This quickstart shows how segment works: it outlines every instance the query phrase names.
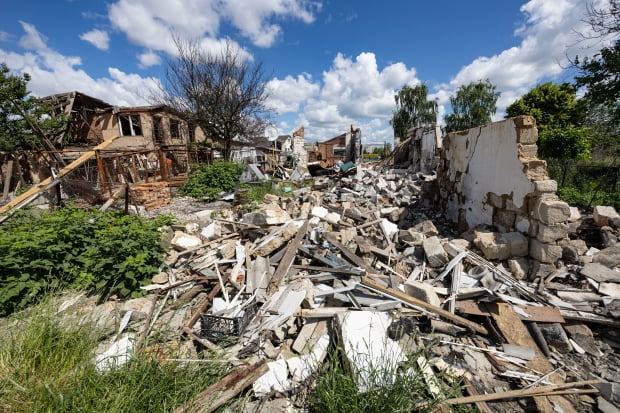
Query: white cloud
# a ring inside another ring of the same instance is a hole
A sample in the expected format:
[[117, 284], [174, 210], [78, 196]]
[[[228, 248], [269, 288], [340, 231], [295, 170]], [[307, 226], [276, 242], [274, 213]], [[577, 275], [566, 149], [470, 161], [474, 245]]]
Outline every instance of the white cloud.
[[127, 74], [115, 68], [108, 68], [109, 77], [93, 78], [80, 68], [82, 63], [81, 58], [74, 56], [65, 56], [49, 48], [46, 43], [46, 39], [38, 32], [35, 26], [22, 21], [22, 26], [26, 33], [20, 40], [20, 45], [29, 50], [22, 54], [10, 52], [0, 49], [0, 61], [6, 62], [7, 66], [13, 71], [19, 73], [29, 73], [31, 77], [28, 88], [34, 96], [42, 96], [76, 90], [106, 101], [110, 104], [124, 106], [134, 106], [148, 104], [142, 93], [155, 88], [160, 80], [153, 78], [144, 78], [134, 74]]
[[295, 78], [290, 75], [281, 80], [276, 78], [268, 82], [267, 89], [269, 95], [267, 106], [280, 114], [298, 111], [301, 103], [318, 94], [320, 87], [318, 84], [312, 82], [311, 76], [304, 73]]
[[99, 49], [105, 51], [109, 50], [109, 46], [110, 40], [108, 33], [106, 31], [95, 29], [88, 32], [84, 33], [79, 36], [80, 39], [86, 41], [90, 43]]
[[[506, 107], [541, 81], [558, 77], [568, 65], [568, 59], [578, 54], [582, 56], [593, 54], [601, 46], [579, 42], [579, 33], [587, 33], [590, 29], [583, 21], [586, 11], [586, 2], [579, 0], [559, 0], [551, 2], [544, 0], [532, 0], [522, 6], [520, 10], [526, 17], [524, 24], [515, 31], [515, 35], [522, 38], [520, 44], [493, 56], [482, 56], [465, 66], [446, 84], [439, 87], [437, 94], [443, 98], [450, 95], [461, 85], [480, 80], [488, 79], [497, 86], [497, 91], [501, 92], [496, 119], [502, 118]], [[443, 99], [443, 104], [448, 104], [447, 100]]]
[[8, 33], [4, 31], [0, 30], [0, 41], [5, 41], [9, 39], [10, 37], [9, 33]]
[[147, 68], [153, 66], [159, 65], [161, 64], [161, 60], [160, 56], [156, 53], [152, 51], [148, 51], [138, 55], [139, 65], [142, 68]]

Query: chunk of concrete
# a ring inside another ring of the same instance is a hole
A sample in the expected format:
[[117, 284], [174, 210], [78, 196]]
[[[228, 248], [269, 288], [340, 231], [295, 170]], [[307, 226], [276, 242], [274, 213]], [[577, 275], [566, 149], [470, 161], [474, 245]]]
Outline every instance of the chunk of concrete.
[[206, 239], [209, 240], [213, 240], [217, 239], [221, 237], [221, 229], [220, 225], [216, 222], [212, 222], [201, 230], [201, 236]]
[[410, 243], [412, 245], [417, 246], [421, 246], [423, 242], [424, 238], [424, 234], [413, 231], [411, 228], [407, 230], [399, 230], [398, 237], [399, 241], [404, 242]]
[[568, 219], [569, 222], [572, 223], [579, 221], [581, 218], [581, 214], [578, 208], [576, 207], [572, 207], [571, 205], [570, 210], [570, 215]]
[[174, 236], [170, 242], [176, 249], [181, 251], [194, 248], [202, 245], [202, 240], [198, 237], [191, 235], [185, 233], [181, 231], [175, 231]]
[[537, 219], [547, 225], [551, 225], [567, 221], [570, 216], [570, 206], [565, 202], [557, 200], [542, 200], [537, 203], [534, 213]]
[[277, 204], [269, 204], [257, 211], [248, 213], [244, 215], [242, 221], [245, 223], [259, 226], [264, 225], [280, 225], [291, 221], [291, 217], [286, 211], [281, 209]]
[[411, 296], [419, 299], [434, 306], [439, 307], [441, 304], [440, 300], [432, 285], [423, 282], [417, 281], [407, 281], [404, 285], [405, 293]]
[[427, 258], [430, 267], [437, 268], [442, 267], [447, 264], [448, 260], [449, 260], [448, 255], [442, 246], [438, 237], [434, 236], [424, 239], [423, 244], [423, 248]]
[[581, 274], [598, 282], [613, 282], [620, 283], [620, 272], [611, 269], [599, 263], [586, 263], [580, 271]]
[[597, 252], [592, 255], [592, 261], [602, 264], [610, 268], [620, 265], [620, 242], [614, 245], [601, 250]]
[[425, 220], [415, 225], [411, 228], [413, 231], [422, 233], [423, 234], [428, 237], [435, 236], [439, 234], [439, 233], [433, 222], [429, 220]]
[[620, 215], [616, 211], [614, 207], [610, 206], [596, 206], [594, 208], [593, 215], [595, 223], [599, 226], [609, 226], [611, 221], [614, 219], [620, 219]]
[[543, 193], [555, 193], [557, 190], [557, 182], [554, 180], [542, 180], [540, 181], [534, 181], [534, 189], [536, 192]]
[[562, 247], [557, 245], [547, 244], [542, 243], [536, 239], [532, 239], [530, 242], [529, 251], [529, 255], [533, 258], [543, 263], [554, 263], [562, 257]]
[[529, 264], [526, 258], [521, 257], [521, 258], [512, 259], [508, 260], [508, 264], [510, 271], [514, 277], [519, 280], [527, 278], [527, 275], [529, 271]]
[[522, 256], [526, 256], [528, 252], [528, 242], [526, 237], [522, 234], [518, 232], [502, 233], [479, 231], [474, 231], [474, 243], [483, 253], [486, 258], [490, 260], [503, 260], [514, 257]]

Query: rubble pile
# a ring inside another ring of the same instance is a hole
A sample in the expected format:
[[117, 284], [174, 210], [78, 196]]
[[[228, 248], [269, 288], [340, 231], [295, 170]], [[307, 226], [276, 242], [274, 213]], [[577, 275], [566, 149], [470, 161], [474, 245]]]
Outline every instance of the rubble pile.
[[229, 208], [194, 212], [190, 222], [166, 230], [173, 248], [160, 272], [146, 288], [152, 295], [121, 304], [126, 327], [114, 333], [118, 343], [133, 327], [134, 344], [106, 348], [115, 355], [151, 344], [146, 331], [167, 331], [167, 346], [186, 349], [188, 360], [197, 357], [196, 351], [211, 349], [225, 352], [236, 369], [212, 389], [207, 389], [179, 411], [209, 405], [213, 410], [251, 385], [258, 410], [270, 411], [283, 406], [304, 408], [303, 393], [328, 355], [330, 344], [340, 344], [358, 377], [360, 393], [377, 384], [365, 375], [369, 365], [399, 364], [413, 348], [430, 347], [429, 360], [418, 360], [432, 395], [442, 398], [435, 373], [446, 370], [462, 379], [469, 397], [447, 400], [445, 404], [474, 403], [481, 411], [615, 411], [620, 404], [620, 332], [620, 271], [619, 216], [611, 207], [596, 207], [593, 214], [574, 219], [567, 225], [567, 237], [554, 261], [555, 270], [544, 277], [530, 268], [531, 241], [519, 232], [498, 233], [495, 228], [474, 228], [461, 234], [421, 196], [430, 177], [395, 168], [380, 170], [358, 168], [355, 176], [317, 178], [312, 186], [294, 191], [290, 199], [266, 195], [261, 208], [250, 212]]

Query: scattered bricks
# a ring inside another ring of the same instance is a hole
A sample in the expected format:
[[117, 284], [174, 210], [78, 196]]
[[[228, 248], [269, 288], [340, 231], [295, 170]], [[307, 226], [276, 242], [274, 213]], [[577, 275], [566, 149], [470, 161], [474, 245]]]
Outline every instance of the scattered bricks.
[[171, 202], [172, 197], [169, 185], [167, 182], [155, 182], [153, 183], [145, 183], [135, 186], [130, 189], [130, 197], [134, 204], [144, 206], [147, 211], [167, 205]]
[[438, 237], [435, 236], [424, 239], [423, 244], [423, 248], [425, 253], [428, 260], [429, 266], [435, 268], [443, 267], [448, 261], [448, 256], [441, 244]]
[[482, 252], [486, 259], [493, 260], [503, 260], [517, 256], [526, 256], [528, 252], [528, 243], [527, 238], [520, 233], [516, 232], [504, 233], [499, 233], [478, 231], [474, 231], [474, 243]]
[[537, 150], [538, 148], [536, 144], [524, 144], [520, 143], [516, 146], [518, 146], [518, 154], [519, 158], [524, 159], [537, 159]]
[[439, 233], [433, 222], [429, 220], [425, 220], [415, 225], [410, 229], [414, 231], [421, 233], [428, 237], [435, 236], [439, 234]]
[[557, 200], [541, 200], [537, 205], [535, 210], [533, 211], [536, 218], [545, 224], [550, 225], [567, 221], [570, 216], [570, 206], [565, 202]]
[[520, 258], [508, 260], [508, 264], [510, 271], [514, 277], [519, 280], [525, 279], [528, 273], [529, 269], [529, 264], [527, 259], [523, 257]]
[[493, 224], [497, 227], [500, 232], [508, 232], [513, 229], [515, 224], [516, 214], [512, 212], [502, 209], [496, 208], [493, 218]]
[[568, 233], [568, 225], [561, 223], [553, 225], [546, 225], [539, 222], [538, 229], [538, 233], [536, 238], [541, 242], [545, 243], [549, 243], [566, 237]]
[[562, 247], [557, 245], [545, 244], [535, 239], [531, 239], [529, 247], [529, 255], [533, 258], [543, 263], [554, 263], [561, 258], [562, 254]]
[[614, 207], [608, 206], [595, 206], [593, 214], [595, 223], [599, 226], [609, 226], [611, 220], [620, 218]]
[[540, 193], [555, 193], [557, 190], [557, 182], [554, 180], [542, 180], [540, 181], [534, 181], [534, 188], [535, 192]]

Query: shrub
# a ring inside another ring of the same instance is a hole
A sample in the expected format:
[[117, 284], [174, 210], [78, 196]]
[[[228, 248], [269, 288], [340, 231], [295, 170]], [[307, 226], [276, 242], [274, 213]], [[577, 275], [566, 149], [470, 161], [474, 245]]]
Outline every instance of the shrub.
[[232, 192], [245, 166], [242, 164], [225, 161], [219, 161], [211, 165], [201, 164], [192, 165], [192, 171], [186, 183], [180, 188], [180, 195], [190, 196], [199, 199], [205, 199], [209, 201], [217, 200], [219, 192]]
[[124, 297], [141, 294], [140, 288], [158, 270], [164, 249], [158, 228], [171, 220], [168, 216], [150, 220], [132, 215], [121, 215], [111, 212], [87, 211], [74, 208], [64, 208], [51, 213], [39, 213], [19, 211], [0, 228], [0, 273], [4, 277], [0, 286], [0, 317], [33, 303], [43, 292], [73, 287], [96, 291], [104, 295], [116, 293]]

